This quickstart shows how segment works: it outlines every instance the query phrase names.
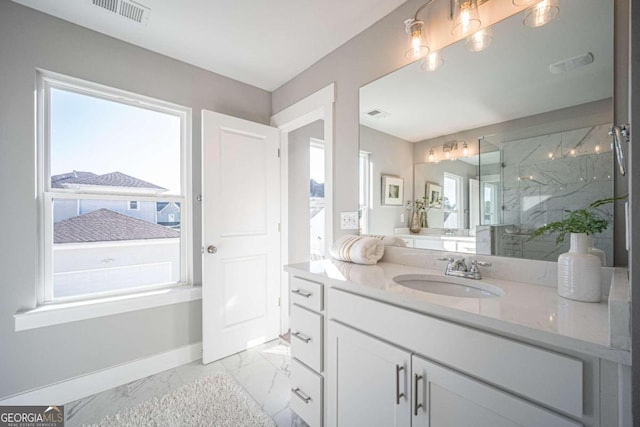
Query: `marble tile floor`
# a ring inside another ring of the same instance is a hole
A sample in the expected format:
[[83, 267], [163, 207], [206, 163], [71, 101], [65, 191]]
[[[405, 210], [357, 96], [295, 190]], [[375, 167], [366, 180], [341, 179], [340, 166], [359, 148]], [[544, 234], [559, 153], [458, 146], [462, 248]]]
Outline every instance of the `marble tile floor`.
[[66, 427], [89, 425], [96, 423], [105, 416], [114, 414], [122, 410], [156, 397], [160, 397], [174, 389], [201, 377], [207, 376], [219, 371], [224, 371], [231, 375], [275, 422], [278, 427], [307, 427], [306, 423], [289, 409], [290, 372], [290, 348], [288, 342], [278, 339], [206, 365], [197, 361], [169, 370], [72, 402], [65, 404]]

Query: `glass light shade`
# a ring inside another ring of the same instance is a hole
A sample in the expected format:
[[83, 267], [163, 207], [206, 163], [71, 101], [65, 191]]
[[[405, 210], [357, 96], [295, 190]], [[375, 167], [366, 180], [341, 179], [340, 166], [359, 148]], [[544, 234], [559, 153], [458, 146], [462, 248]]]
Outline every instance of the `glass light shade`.
[[444, 61], [442, 57], [442, 54], [440, 50], [433, 52], [429, 53], [423, 60], [421, 64], [421, 70], [430, 72], [435, 71], [443, 65]]
[[418, 60], [428, 54], [430, 50], [427, 44], [427, 39], [423, 21], [418, 21], [411, 19], [404, 22], [407, 35], [407, 48], [405, 52], [405, 56], [412, 61]]
[[493, 37], [492, 36], [492, 31], [490, 27], [483, 29], [476, 32], [466, 38], [465, 45], [466, 50], [470, 52], [479, 52], [486, 49], [491, 45]]
[[524, 12], [524, 19], [523, 23], [528, 27], [534, 28], [542, 26], [556, 18], [559, 12], [559, 0], [543, 0], [537, 2]]
[[457, 37], [463, 37], [472, 33], [479, 29], [481, 25], [481, 22], [478, 11], [477, 0], [455, 0], [453, 14], [453, 23], [452, 34]]

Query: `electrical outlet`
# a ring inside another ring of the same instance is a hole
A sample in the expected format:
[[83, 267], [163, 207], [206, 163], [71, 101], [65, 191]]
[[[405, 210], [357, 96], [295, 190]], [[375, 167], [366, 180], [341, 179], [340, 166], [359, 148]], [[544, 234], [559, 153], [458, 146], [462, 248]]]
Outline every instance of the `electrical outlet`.
[[358, 212], [356, 211], [354, 212], [341, 212], [340, 216], [341, 218], [341, 230], [358, 230]]

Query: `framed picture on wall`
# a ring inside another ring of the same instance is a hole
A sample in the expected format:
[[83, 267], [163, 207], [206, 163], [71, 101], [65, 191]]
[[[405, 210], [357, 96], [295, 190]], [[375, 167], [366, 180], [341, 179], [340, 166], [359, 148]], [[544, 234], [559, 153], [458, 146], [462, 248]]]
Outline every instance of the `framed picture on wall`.
[[426, 183], [426, 193], [429, 203], [432, 207], [437, 209], [442, 208], [442, 188], [440, 185], [433, 183]]
[[387, 175], [382, 175], [382, 192], [381, 203], [382, 205], [397, 206], [403, 206], [403, 179], [395, 176]]

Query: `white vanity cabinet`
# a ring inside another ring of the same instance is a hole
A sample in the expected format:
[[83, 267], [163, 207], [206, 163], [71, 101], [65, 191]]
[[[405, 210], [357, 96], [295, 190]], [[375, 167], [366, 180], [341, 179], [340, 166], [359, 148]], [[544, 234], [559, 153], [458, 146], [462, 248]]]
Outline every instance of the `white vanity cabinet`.
[[411, 354], [397, 347], [378, 340], [335, 322], [329, 322], [329, 346], [331, 353], [329, 357], [329, 375], [332, 382], [328, 395], [330, 412], [328, 425], [337, 427], [368, 426], [400, 427], [409, 426], [411, 421], [410, 402], [410, 376]]
[[329, 323], [330, 377], [328, 425], [338, 427], [356, 426], [405, 427], [413, 426], [428, 427], [479, 427], [518, 426], [575, 427], [581, 424], [462, 374], [447, 368], [393, 345], [334, 321]]
[[290, 408], [312, 427], [319, 427], [323, 425], [324, 397], [324, 378], [322, 374], [324, 368], [323, 364], [324, 356], [324, 284], [291, 275], [290, 280], [290, 296], [292, 303], [290, 313], [291, 347], [292, 364], [290, 377], [291, 381]]

